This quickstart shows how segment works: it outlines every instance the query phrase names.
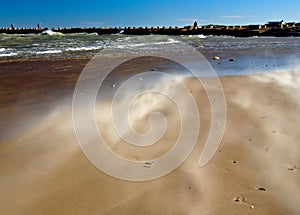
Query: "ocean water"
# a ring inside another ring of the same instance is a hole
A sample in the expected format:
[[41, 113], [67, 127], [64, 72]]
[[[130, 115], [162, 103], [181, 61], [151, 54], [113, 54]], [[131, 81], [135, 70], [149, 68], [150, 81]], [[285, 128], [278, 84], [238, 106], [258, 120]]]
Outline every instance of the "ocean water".
[[[283, 38], [265, 37], [238, 38], [223, 36], [205, 36], [201, 35], [191, 36], [177, 36], [155, 35], [138, 36], [117, 34], [111, 35], [83, 34], [47, 35], [38, 35], [34, 34], [22, 35], [16, 35], [0, 34], [0, 61], [10, 59], [21, 59], [44, 58], [48, 59], [65, 58], [75, 58], [92, 57], [96, 55], [101, 55], [103, 50], [110, 50], [105, 52], [111, 56], [126, 55], [134, 55], [138, 56], [153, 55], [161, 53], [175, 53], [185, 55], [190, 55], [183, 49], [178, 44], [195, 47], [211, 64], [215, 71], [220, 75], [229, 75], [255, 73], [265, 72], [277, 70], [287, 67], [298, 67], [300, 60], [300, 38], [287, 37]], [[220, 60], [213, 60], [214, 55], [220, 57]]]

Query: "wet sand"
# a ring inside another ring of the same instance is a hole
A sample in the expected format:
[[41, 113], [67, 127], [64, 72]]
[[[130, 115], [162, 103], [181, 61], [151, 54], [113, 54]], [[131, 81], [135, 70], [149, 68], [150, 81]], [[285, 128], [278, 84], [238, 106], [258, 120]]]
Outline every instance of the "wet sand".
[[162, 178], [146, 182], [127, 182], [110, 177], [97, 169], [86, 158], [78, 145], [72, 123], [71, 106], [71, 98], [77, 78], [89, 59], [77, 60], [47, 61], [0, 63], [1, 78], [0, 82], [1, 118], [0, 161], [0, 214], [300, 214], [300, 148], [299, 139], [300, 103], [298, 99], [300, 92], [300, 73], [296, 72], [271, 73], [262, 75], [221, 77], [227, 104], [227, 125], [220, 148], [213, 158], [205, 167], [199, 168], [197, 162], [205, 142], [210, 124], [210, 109], [208, 101], [202, 88], [195, 84], [195, 80], [189, 78], [184, 80], [195, 97], [200, 110], [201, 120], [200, 134], [197, 146], [187, 160], [177, 170]]

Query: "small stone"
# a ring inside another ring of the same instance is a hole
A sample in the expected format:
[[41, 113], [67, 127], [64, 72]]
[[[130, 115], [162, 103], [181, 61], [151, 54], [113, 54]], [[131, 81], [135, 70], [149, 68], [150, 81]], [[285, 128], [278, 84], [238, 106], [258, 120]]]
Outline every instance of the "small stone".
[[250, 205], [250, 209], [253, 209], [255, 207], [252, 205]]
[[231, 62], [233, 62], [235, 60], [231, 58], [231, 59], [228, 60]]
[[265, 191], [267, 190], [263, 187], [258, 187], [257, 190], [261, 191]]
[[299, 169], [295, 166], [293, 167], [288, 168], [288, 170], [293, 171]]
[[235, 164], [238, 162], [234, 160], [235, 161], [231, 161]]
[[154, 164], [154, 162], [152, 161], [148, 161], [144, 162], [144, 163], [143, 167], [148, 168], [152, 168]]
[[220, 57], [219, 56], [215, 56], [214, 58], [213, 56], [213, 60], [220, 60]]
[[188, 185], [188, 189], [191, 189], [193, 187], [189, 186]]
[[237, 202], [246, 202], [247, 201], [245, 197], [242, 197], [238, 196], [234, 198], [234, 201]]

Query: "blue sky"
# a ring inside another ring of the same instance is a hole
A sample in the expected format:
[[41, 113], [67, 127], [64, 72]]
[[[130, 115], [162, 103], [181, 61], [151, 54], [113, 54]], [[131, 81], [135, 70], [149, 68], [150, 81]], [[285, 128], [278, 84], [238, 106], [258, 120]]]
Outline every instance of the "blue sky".
[[98, 27], [115, 26], [121, 27], [130, 26], [183, 26], [188, 24], [192, 24], [195, 19], [200, 24], [241, 24], [264, 23], [271, 20], [300, 21], [300, 0], [226, 0], [143, 0], [139, 1], [133, 0], [114, 0], [110, 1], [96, 0], [73, 1], [67, 0], [43, 0], [24, 0], [6, 1], [2, 0], [1, 4], [0, 23], [0, 27], [9, 27], [11, 22], [17, 27], [34, 27], [37, 23], [41, 23], [42, 27], [74, 27], [85, 26], [89, 27], [94, 26]]

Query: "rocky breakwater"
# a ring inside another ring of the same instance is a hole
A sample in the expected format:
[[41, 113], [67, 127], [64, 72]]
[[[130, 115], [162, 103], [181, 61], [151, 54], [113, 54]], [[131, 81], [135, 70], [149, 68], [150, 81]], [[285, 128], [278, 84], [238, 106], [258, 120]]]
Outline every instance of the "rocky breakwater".
[[[54, 32], [59, 32], [64, 34], [75, 33], [97, 33], [98, 35], [107, 34], [119, 34], [117, 33], [132, 35], [146, 35], [150, 34], [173, 35], [196, 35], [200, 34], [207, 35], [215, 35], [219, 36], [223, 35], [239, 37], [267, 36], [275, 36], [279, 37], [292, 36], [300, 36], [300, 26], [284, 27], [268, 27], [265, 25], [231, 26], [207, 25], [205, 26], [186, 26], [181, 28], [177, 27], [128, 27], [122, 28], [118, 27], [110, 28], [87, 28], [83, 27], [77, 28], [52, 28], [51, 30]], [[9, 34], [40, 34], [47, 29], [33, 28], [0, 28], [0, 33]]]

